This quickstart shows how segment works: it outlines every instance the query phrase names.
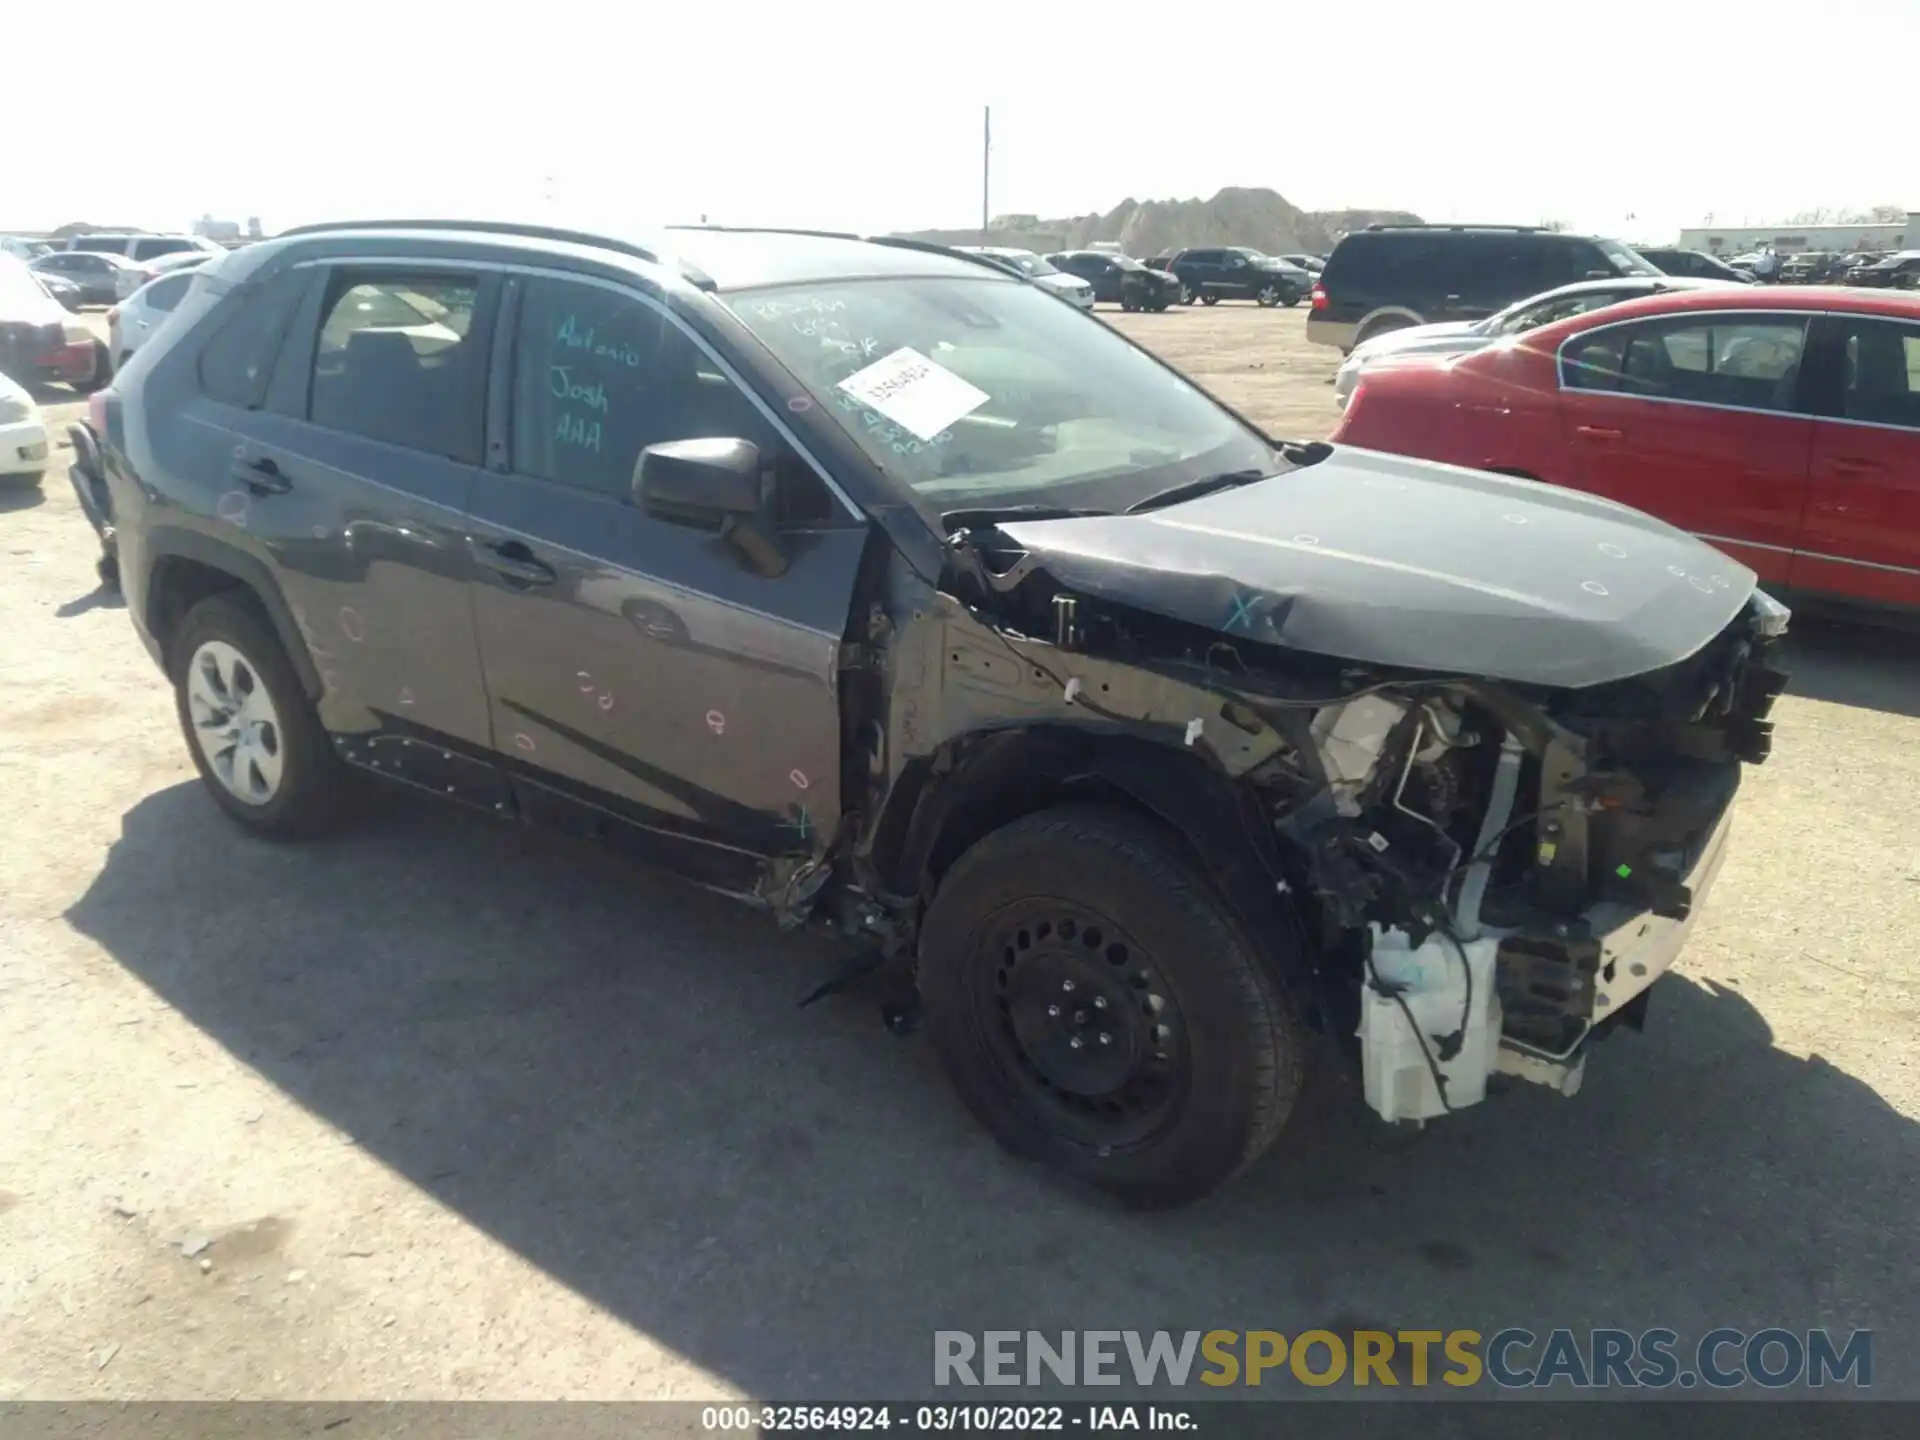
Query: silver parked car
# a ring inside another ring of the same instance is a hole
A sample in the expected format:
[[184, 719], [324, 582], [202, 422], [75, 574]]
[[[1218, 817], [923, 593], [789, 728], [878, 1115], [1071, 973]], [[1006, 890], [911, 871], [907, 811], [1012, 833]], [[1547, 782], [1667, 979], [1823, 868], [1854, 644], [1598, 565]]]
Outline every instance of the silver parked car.
[[1092, 311], [1094, 304], [1094, 289], [1087, 281], [1064, 272], [1033, 251], [1009, 247], [955, 247], [967, 253], [978, 254], [1062, 296], [1082, 309]]
[[1335, 378], [1335, 400], [1342, 410], [1348, 405], [1365, 367], [1385, 357], [1411, 354], [1466, 353], [1553, 322], [1630, 299], [1665, 291], [1730, 286], [1740, 282], [1659, 275], [1651, 276], [1625, 276], [1577, 282], [1531, 296], [1483, 319], [1411, 326], [1391, 331], [1358, 345], [1339, 368]]

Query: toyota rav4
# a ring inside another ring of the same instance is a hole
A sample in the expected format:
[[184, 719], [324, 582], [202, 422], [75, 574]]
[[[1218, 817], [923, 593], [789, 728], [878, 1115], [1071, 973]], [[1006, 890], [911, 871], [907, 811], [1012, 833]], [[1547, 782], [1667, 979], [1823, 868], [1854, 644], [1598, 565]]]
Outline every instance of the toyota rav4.
[[1002, 1143], [1142, 1206], [1192, 1200], [1267, 1149], [1295, 1106], [1309, 1049], [1344, 1054], [1380, 1116], [1419, 1122], [1478, 1102], [1497, 1071], [1572, 1091], [1594, 1040], [1641, 1020], [1722, 862], [1742, 767], [1765, 758], [1785, 613], [1738, 563], [1638, 511], [1530, 482], [1268, 435], [1112, 329], [980, 260], [922, 244], [810, 233], [667, 229], [654, 245], [500, 224], [389, 222], [302, 229], [213, 260], [96, 407], [102, 472], [131, 620], [174, 688], [184, 739], [214, 802], [256, 835], [306, 835], [341, 816], [360, 776], [377, 776], [482, 811], [621, 841], [790, 925], [833, 926], [900, 979], [890, 1018], [923, 1023], [964, 1100]]

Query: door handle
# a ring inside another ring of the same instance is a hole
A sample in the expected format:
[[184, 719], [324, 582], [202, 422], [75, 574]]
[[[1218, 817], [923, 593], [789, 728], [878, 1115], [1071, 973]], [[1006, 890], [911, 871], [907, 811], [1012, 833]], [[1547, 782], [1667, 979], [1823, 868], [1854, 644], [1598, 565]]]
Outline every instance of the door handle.
[[1581, 424], [1575, 426], [1575, 433], [1585, 438], [1604, 441], [1616, 441], [1623, 438], [1623, 431], [1617, 428]]
[[523, 542], [515, 540], [498, 542], [484, 546], [479, 555], [480, 562], [500, 575], [511, 584], [526, 586], [553, 584], [558, 576], [554, 568], [537, 559]]
[[291, 488], [291, 482], [270, 457], [245, 458], [236, 456], [229, 475], [245, 484], [255, 495], [286, 494]]

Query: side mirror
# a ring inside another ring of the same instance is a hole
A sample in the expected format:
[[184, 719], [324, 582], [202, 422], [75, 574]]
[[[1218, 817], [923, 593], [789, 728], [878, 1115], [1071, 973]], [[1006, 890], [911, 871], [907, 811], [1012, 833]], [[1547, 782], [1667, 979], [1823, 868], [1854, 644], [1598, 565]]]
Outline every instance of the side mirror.
[[637, 460], [632, 484], [636, 501], [650, 516], [676, 523], [718, 526], [731, 516], [760, 514], [766, 507], [758, 446], [738, 438], [698, 438], [654, 444], [645, 448]]
[[646, 447], [638, 457], [632, 483], [636, 501], [647, 515], [667, 522], [716, 530], [754, 572], [770, 578], [784, 573], [789, 561], [769, 522], [771, 497], [768, 479], [763, 475], [759, 447], [745, 439], [726, 437], [663, 442]]

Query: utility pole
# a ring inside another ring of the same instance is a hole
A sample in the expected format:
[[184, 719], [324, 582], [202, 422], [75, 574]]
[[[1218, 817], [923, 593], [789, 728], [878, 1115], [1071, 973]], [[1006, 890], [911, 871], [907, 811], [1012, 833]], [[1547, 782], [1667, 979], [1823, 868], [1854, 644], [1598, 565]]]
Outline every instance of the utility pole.
[[981, 241], [983, 245], [990, 243], [989, 229], [990, 203], [991, 109], [988, 105], [984, 108], [983, 125], [981, 224]]

